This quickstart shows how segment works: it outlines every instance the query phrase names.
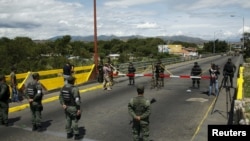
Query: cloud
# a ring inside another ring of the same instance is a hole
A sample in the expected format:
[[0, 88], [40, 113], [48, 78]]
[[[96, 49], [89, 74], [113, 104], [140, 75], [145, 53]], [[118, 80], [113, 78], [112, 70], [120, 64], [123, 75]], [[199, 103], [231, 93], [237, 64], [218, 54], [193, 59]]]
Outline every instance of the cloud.
[[[240, 30], [242, 34], [242, 17], [245, 16], [245, 31], [248, 31], [250, 26], [249, 22], [250, 2], [249, 0], [229, 0], [225, 1], [219, 0], [191, 0], [187, 1], [179, 0], [102, 0], [96, 1], [97, 15], [97, 23], [98, 35], [116, 35], [120, 36], [133, 35], [155, 36], [164, 35], [190, 35], [209, 39], [213, 39], [213, 32], [219, 30], [223, 30], [226, 34], [220, 37], [223, 38], [229, 38], [225, 36], [240, 36]], [[17, 36], [28, 36], [34, 39], [47, 39], [54, 36], [63, 35], [78, 35], [82, 36], [93, 35], [94, 25], [94, 20], [93, 1], [83, 0], [21, 0], [0, 0], [0, 37], [6, 37], [13, 38]], [[230, 17], [230, 15], [238, 15], [235, 17]]]
[[144, 23], [136, 25], [137, 28], [143, 28], [141, 29], [150, 28], [156, 28], [157, 26], [157, 24], [155, 23], [151, 23], [145, 22], [147, 23]]

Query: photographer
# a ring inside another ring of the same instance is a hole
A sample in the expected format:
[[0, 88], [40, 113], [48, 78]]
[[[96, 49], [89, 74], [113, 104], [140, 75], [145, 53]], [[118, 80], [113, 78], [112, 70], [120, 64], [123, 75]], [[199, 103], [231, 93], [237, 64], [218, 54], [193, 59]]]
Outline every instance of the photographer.
[[213, 64], [211, 64], [211, 68], [209, 69], [210, 79], [209, 91], [208, 95], [209, 97], [212, 93], [214, 87], [215, 91], [214, 95], [217, 96], [218, 96], [219, 89], [218, 86], [218, 75], [220, 75], [219, 67], [217, 65]]
[[228, 86], [227, 85], [226, 82], [227, 84], [228, 77], [229, 75], [230, 85], [232, 89], [233, 87], [233, 80], [234, 74], [236, 70], [236, 66], [232, 63], [232, 61], [230, 57], [227, 62], [224, 66], [223, 70], [224, 82], [224, 87]]

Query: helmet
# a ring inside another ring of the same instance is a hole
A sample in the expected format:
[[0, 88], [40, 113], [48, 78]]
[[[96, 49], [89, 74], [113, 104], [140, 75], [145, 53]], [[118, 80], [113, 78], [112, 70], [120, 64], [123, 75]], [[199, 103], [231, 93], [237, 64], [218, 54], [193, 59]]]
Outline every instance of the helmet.
[[194, 65], [198, 65], [198, 62], [194, 62]]

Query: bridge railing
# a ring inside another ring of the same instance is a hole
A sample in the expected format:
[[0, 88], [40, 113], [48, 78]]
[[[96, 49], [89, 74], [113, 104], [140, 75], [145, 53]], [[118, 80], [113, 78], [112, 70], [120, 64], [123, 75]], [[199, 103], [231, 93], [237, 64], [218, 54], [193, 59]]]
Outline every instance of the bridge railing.
[[[47, 91], [55, 90], [62, 87], [64, 85], [63, 70], [61, 69], [56, 69], [52, 70], [42, 70], [37, 72], [40, 74], [40, 81], [46, 90]], [[78, 85], [83, 84], [89, 81], [95, 66], [94, 64], [90, 65], [77, 67], [74, 68], [74, 76], [76, 77], [76, 81], [75, 84]], [[26, 73], [16, 74], [17, 79], [18, 83], [18, 90], [22, 90], [26, 84], [32, 80], [31, 77], [32, 72], [28, 72]], [[140, 62], [133, 62], [133, 63], [136, 68], [138, 73], [141, 73], [147, 69], [151, 69], [153, 63], [156, 63], [156, 59], [149, 59], [151, 60]], [[180, 57], [175, 57], [171, 58], [161, 59], [161, 61], [164, 65], [168, 65], [176, 63], [188, 61], [193, 60], [198, 58], [196, 57], [190, 57], [186, 58]], [[123, 73], [127, 73], [128, 63], [124, 63], [119, 65], [119, 71]], [[10, 75], [6, 75], [7, 84], [8, 83], [10, 83]], [[202, 56], [204, 57], [208, 57], [212, 55], [210, 55]]]
[[[40, 81], [42, 84], [45, 90], [48, 91], [55, 90], [60, 88], [64, 85], [63, 70], [61, 69], [57, 69], [53, 70], [49, 70], [39, 71], [38, 72], [40, 76]], [[92, 65], [77, 67], [74, 68], [74, 77], [76, 77], [76, 81], [75, 84], [77, 85], [82, 84], [88, 81], [93, 70], [95, 65], [93, 63]], [[18, 83], [18, 89], [21, 90], [23, 89], [25, 85], [32, 80], [32, 72], [28, 72], [26, 73], [16, 74], [17, 79]], [[6, 75], [5, 78], [6, 76], [7, 83], [10, 83], [10, 75]]]

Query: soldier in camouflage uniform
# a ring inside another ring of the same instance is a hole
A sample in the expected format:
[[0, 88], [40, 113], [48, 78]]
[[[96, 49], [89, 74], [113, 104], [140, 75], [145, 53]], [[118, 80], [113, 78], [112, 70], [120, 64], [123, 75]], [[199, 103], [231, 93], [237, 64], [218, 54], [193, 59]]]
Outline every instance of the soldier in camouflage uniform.
[[33, 128], [32, 126], [32, 131], [42, 131], [42, 116], [43, 106], [42, 104], [43, 94], [44, 96], [41, 83], [39, 81], [40, 77], [39, 73], [33, 73], [32, 75], [33, 81], [28, 83], [28, 84], [25, 90], [25, 96], [28, 100], [30, 105], [30, 108], [32, 116], [32, 122]]
[[137, 89], [138, 96], [135, 97], [131, 99], [128, 105], [128, 109], [129, 113], [133, 119], [132, 131], [133, 135], [133, 141], [139, 141], [140, 137], [140, 134], [142, 134], [143, 141], [149, 141], [149, 117], [151, 113], [150, 102], [150, 101], [145, 98], [144, 95], [144, 87], [143, 85], [139, 85], [138, 84]]
[[135, 77], [134, 79], [135, 76], [134, 75], [136, 71], [136, 68], [134, 67], [132, 62], [130, 62], [128, 67], [128, 71], [129, 77], [128, 75], [129, 79], [129, 84], [127, 85], [134, 85], [135, 81]]
[[79, 136], [78, 122], [81, 116], [80, 105], [80, 94], [79, 90], [75, 85], [74, 87], [75, 79], [72, 75], [68, 79], [68, 84], [64, 85], [65, 86], [61, 89], [59, 97], [60, 104], [61, 104], [65, 112], [66, 118], [66, 127], [67, 137], [68, 139], [74, 137], [75, 140], [81, 139], [80, 134]]
[[10, 94], [9, 86], [6, 84], [6, 80], [4, 75], [0, 75], [0, 125], [3, 125], [8, 126], [8, 114]]

